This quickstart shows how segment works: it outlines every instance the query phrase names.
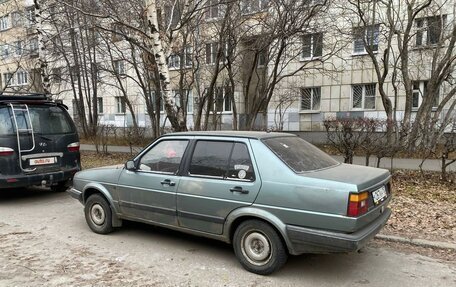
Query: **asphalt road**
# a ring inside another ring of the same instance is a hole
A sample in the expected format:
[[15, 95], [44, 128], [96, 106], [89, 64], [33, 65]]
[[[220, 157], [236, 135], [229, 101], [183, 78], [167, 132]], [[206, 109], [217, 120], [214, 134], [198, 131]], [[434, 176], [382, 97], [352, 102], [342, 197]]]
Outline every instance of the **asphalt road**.
[[306, 255], [290, 258], [284, 268], [275, 274], [265, 277], [246, 272], [238, 263], [230, 246], [216, 241], [199, 238], [142, 224], [129, 223], [109, 235], [98, 235], [90, 231], [84, 220], [82, 205], [64, 193], [54, 193], [44, 189], [25, 189], [21, 190], [1, 190], [0, 197], [0, 286], [402, 286], [427, 286], [456, 286], [456, 265], [417, 255], [409, 255], [384, 249], [368, 247], [360, 253], [329, 255]]

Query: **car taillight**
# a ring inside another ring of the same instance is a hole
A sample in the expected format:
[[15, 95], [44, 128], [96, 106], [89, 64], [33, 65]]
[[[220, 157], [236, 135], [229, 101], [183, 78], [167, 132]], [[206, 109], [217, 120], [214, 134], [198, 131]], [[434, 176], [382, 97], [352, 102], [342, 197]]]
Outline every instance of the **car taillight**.
[[80, 143], [78, 142], [74, 142], [76, 143], [72, 143], [67, 146], [69, 152], [78, 152], [80, 149]]
[[366, 213], [368, 210], [368, 192], [364, 192], [360, 193], [351, 193], [349, 196], [349, 202], [347, 215], [351, 217], [356, 217]]
[[14, 154], [14, 150], [10, 148], [4, 147], [0, 147], [0, 156], [8, 156]]

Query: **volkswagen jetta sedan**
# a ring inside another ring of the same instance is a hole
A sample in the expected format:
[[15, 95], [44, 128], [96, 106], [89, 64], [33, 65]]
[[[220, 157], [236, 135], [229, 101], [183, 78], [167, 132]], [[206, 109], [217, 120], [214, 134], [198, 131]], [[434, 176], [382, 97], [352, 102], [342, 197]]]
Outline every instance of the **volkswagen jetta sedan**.
[[92, 231], [102, 234], [110, 233], [114, 227], [120, 227], [123, 220], [139, 221], [224, 241], [233, 245], [235, 254], [244, 268], [258, 274], [270, 274], [284, 265], [289, 254], [347, 252], [358, 250], [382, 228], [392, 212], [387, 206], [391, 197], [390, 174], [386, 170], [361, 166], [341, 164], [317, 148], [297, 136], [283, 133], [249, 132], [187, 132], [170, 134], [158, 138], [124, 166], [104, 167], [78, 172], [69, 193], [84, 205], [85, 218]]

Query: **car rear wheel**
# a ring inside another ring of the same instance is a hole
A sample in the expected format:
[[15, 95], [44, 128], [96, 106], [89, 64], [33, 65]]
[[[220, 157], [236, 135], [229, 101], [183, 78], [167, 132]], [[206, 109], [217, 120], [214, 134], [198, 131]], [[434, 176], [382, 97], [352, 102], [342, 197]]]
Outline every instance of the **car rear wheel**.
[[288, 256], [287, 251], [278, 233], [267, 223], [257, 220], [249, 220], [240, 224], [236, 230], [233, 239], [233, 245], [236, 256], [244, 268], [251, 272], [262, 275], [268, 275], [278, 270], [286, 263]]
[[93, 232], [100, 234], [107, 234], [113, 231], [112, 221], [112, 212], [109, 204], [104, 197], [99, 194], [94, 194], [89, 197], [86, 202], [84, 210], [86, 221], [89, 226]]

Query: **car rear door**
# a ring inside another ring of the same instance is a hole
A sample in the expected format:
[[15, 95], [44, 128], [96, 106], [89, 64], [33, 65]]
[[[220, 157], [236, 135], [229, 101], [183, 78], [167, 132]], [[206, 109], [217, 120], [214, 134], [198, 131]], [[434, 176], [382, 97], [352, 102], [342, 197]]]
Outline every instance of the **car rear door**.
[[134, 219], [138, 219], [171, 225], [177, 225], [176, 202], [176, 193], [180, 180], [179, 171], [181, 162], [188, 144], [188, 139], [182, 138], [174, 139], [162, 139], [152, 145], [149, 149], [144, 152], [136, 159], [137, 169], [133, 171], [125, 169], [122, 172], [119, 179], [117, 188], [119, 199], [119, 204], [122, 215], [128, 218]]
[[181, 178], [177, 194], [177, 205], [179, 226], [215, 234], [222, 234], [224, 222], [229, 213], [240, 207], [252, 205], [261, 187], [261, 181], [251, 156], [251, 148], [248, 139], [230, 140], [209, 138], [196, 140], [193, 144], [193, 151], [187, 165], [186, 175]]

